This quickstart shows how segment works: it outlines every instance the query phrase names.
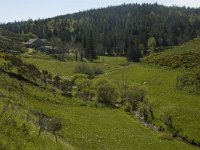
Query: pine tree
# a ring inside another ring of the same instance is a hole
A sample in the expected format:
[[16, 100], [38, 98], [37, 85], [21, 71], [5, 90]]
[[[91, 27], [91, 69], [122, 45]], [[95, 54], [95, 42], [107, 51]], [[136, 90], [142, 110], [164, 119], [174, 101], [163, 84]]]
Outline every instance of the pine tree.
[[86, 45], [85, 54], [86, 58], [90, 60], [91, 62], [94, 58], [95, 59], [98, 57], [96, 55], [95, 44], [92, 32], [90, 30], [90, 32]]
[[141, 53], [139, 47], [139, 43], [137, 39], [138, 38], [135, 38], [131, 37], [130, 39], [128, 48], [127, 53], [127, 57], [128, 61], [139, 62], [141, 57]]
[[[142, 51], [145, 57], [150, 49], [152, 53], [166, 46], [171, 46], [178, 45], [192, 39], [200, 34], [200, 8], [169, 7], [161, 6], [157, 4], [130, 4], [116, 7], [112, 7], [96, 10], [90, 10], [69, 15], [60, 16], [53, 18], [38, 20], [34, 21], [32, 20], [2, 24], [1, 23], [0, 27], [13, 32], [26, 34], [30, 32], [36, 35], [40, 38], [44, 38], [49, 40], [56, 36], [64, 42], [80, 43], [81, 42], [85, 50], [87, 58], [90, 58], [90, 53], [86, 49], [89, 45], [88, 43], [90, 36], [90, 31], [96, 31], [92, 33], [92, 47], [98, 47], [98, 51], [100, 51], [99, 44], [102, 47], [101, 54], [113, 55], [115, 53], [127, 56], [129, 44], [129, 40], [133, 35], [138, 38], [139, 44], [137, 45], [143, 44], [144, 48]], [[155, 39], [151, 39], [148, 47], [148, 39], [153, 36]]]

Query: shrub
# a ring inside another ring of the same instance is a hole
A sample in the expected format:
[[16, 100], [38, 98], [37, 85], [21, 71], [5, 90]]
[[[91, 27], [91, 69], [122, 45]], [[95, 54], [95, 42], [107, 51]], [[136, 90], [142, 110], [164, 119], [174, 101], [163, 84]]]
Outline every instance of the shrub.
[[17, 71], [19, 75], [23, 75], [27, 76], [29, 73], [28, 69], [26, 68], [28, 67], [22, 66], [20, 67], [19, 68], [18, 66]]
[[46, 83], [52, 83], [52, 74], [45, 70], [42, 70], [41, 76], [43, 81]]
[[79, 79], [88, 79], [90, 77], [88, 75], [82, 74], [76, 74], [72, 76], [72, 83], [76, 84], [75, 83], [78, 78]]
[[16, 67], [17, 70], [19, 75], [26, 77], [30, 79], [40, 79], [41, 75], [41, 72], [40, 71], [35, 65], [31, 64], [27, 64], [23, 63], [23, 61], [19, 58], [13, 55], [5, 55], [4, 58], [4, 60], [8, 61], [4, 64], [3, 69], [6, 70], [10, 70], [14, 67]]
[[94, 74], [97, 75], [103, 74], [103, 72], [102, 68], [98, 65], [93, 65], [92, 68], [93, 66]]
[[143, 102], [145, 100], [147, 93], [145, 87], [137, 84], [132, 84], [132, 85], [128, 87], [126, 92], [125, 93], [125, 97], [127, 101], [131, 104], [133, 110], [136, 110], [139, 102]]
[[133, 107], [129, 104], [131, 103], [125, 103], [123, 106], [124, 111], [129, 112], [131, 112], [132, 108]]
[[61, 120], [57, 118], [53, 118], [45, 116], [40, 116], [39, 119], [39, 123], [38, 121], [40, 129], [39, 131], [39, 135], [38, 135], [39, 137], [42, 131], [47, 131], [53, 133], [55, 135], [56, 141], [57, 143], [57, 137], [56, 132], [60, 130], [61, 130], [62, 127]]
[[161, 114], [160, 115], [160, 120], [164, 122], [165, 124], [169, 129], [173, 129], [174, 128], [173, 123], [173, 115], [171, 114], [174, 114], [174, 108], [172, 107], [170, 108], [165, 108], [163, 109]]
[[96, 65], [93, 65], [85, 63], [80, 63], [79, 65], [78, 63], [74, 69], [74, 73], [86, 74], [90, 76], [88, 77], [93, 77], [94, 75], [98, 75], [103, 73], [103, 71], [100, 66]]
[[18, 128], [23, 132], [24, 135], [28, 135], [29, 134], [29, 130], [28, 126], [24, 123], [21, 125], [22, 126]]
[[72, 92], [67, 91], [63, 91], [62, 94], [64, 97], [72, 98], [73, 97]]
[[103, 79], [99, 80], [98, 81], [96, 84], [96, 87], [97, 101], [101, 103], [103, 103], [107, 105], [114, 105], [117, 101], [119, 97], [119, 94], [118, 90], [114, 84], [107, 80]]
[[83, 88], [79, 94], [80, 97], [84, 100], [93, 100], [95, 97], [95, 91], [92, 89], [88, 88], [84, 88], [84, 90]]
[[110, 81], [106, 79], [100, 78], [98, 79], [96, 79], [94, 83], [94, 87], [97, 88], [101, 85], [108, 83], [110, 83]]
[[53, 85], [58, 88], [60, 88], [61, 84], [61, 77], [59, 76], [55, 76], [53, 80]]
[[93, 76], [94, 74], [94, 70], [92, 70], [91, 66], [85, 63], [80, 63], [79, 65], [78, 63], [74, 69], [74, 73], [86, 74], [90, 76]]
[[19, 66], [17, 67], [23, 66], [23, 61], [19, 58], [13, 55], [5, 55], [4, 58], [6, 61], [10, 61], [11, 65], [14, 66]]
[[165, 53], [158, 53], [155, 55], [151, 55], [147, 57], [145, 57], [142, 61], [142, 62], [147, 63], [151, 63], [162, 66], [167, 66], [173, 68], [185, 67], [186, 68], [192, 68], [198, 66], [200, 63], [200, 58], [199, 60], [200, 54], [199, 52], [191, 52], [193, 51], [183, 52], [185, 51], [181, 52], [181, 53], [175, 50], [173, 51], [175, 52]]
[[71, 80], [69, 79], [65, 79], [61, 81], [61, 90], [64, 91], [72, 91], [72, 88], [73, 84]]
[[151, 122], [153, 118], [153, 113], [152, 106], [148, 103], [144, 102], [146, 103], [139, 103], [138, 107], [138, 111], [140, 116], [143, 117], [145, 122]]
[[91, 100], [95, 97], [95, 93], [92, 87], [92, 81], [88, 79], [82, 79], [80, 78], [75, 81], [75, 85], [77, 88], [77, 96], [78, 96], [83, 99], [86, 100]]
[[23, 66], [19, 66], [17, 69], [19, 75], [20, 74], [22, 76], [26, 77], [30, 79], [40, 79], [41, 77], [41, 73], [38, 68], [33, 65], [29, 64], [24, 64]]
[[168, 141], [173, 141], [173, 137], [172, 134], [168, 133], [164, 133], [159, 137], [163, 140]]
[[31, 64], [26, 64], [23, 66], [27, 67], [28, 71], [29, 71], [30, 77], [35, 78], [40, 78], [41, 77], [41, 73], [37, 67]]

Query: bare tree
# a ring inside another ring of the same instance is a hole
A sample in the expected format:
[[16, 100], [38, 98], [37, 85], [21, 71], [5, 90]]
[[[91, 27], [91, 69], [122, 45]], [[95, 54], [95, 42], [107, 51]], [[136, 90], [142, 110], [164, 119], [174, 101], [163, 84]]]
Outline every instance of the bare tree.
[[53, 48], [54, 53], [55, 52], [55, 48], [58, 46], [61, 41], [59, 38], [54, 36], [54, 38], [53, 36], [50, 40], [50, 42]]
[[60, 42], [60, 43], [57, 49], [58, 52], [57, 52], [59, 55], [59, 59], [62, 61], [64, 61], [64, 57], [66, 53], [69, 54], [69, 44], [65, 42]]
[[73, 51], [72, 52], [76, 53], [75, 54], [75, 60], [78, 61], [78, 55], [80, 55], [80, 61], [83, 61], [83, 57], [84, 51], [83, 45], [80, 43], [69, 43], [69, 49]]
[[62, 127], [60, 119], [56, 118], [52, 118], [45, 115], [40, 115], [39, 118], [39, 125], [40, 129], [39, 130], [39, 135], [37, 136], [40, 136], [42, 131], [47, 131], [53, 133], [56, 139], [56, 143], [57, 141], [57, 137], [56, 132], [60, 130]]

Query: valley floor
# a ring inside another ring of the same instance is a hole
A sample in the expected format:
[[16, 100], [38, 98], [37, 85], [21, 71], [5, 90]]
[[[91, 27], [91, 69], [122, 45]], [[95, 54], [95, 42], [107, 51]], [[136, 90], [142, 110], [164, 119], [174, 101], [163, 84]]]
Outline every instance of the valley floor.
[[[0, 120], [0, 149], [48, 149], [99, 149], [140, 150], [144, 149], [153, 150], [187, 150], [198, 149], [198, 147], [192, 146], [176, 139], [163, 139], [163, 133], [159, 133], [147, 128], [134, 117], [120, 109], [104, 108], [95, 108], [92, 102], [86, 102], [82, 100], [65, 98], [58, 93], [54, 94], [47, 89], [43, 89], [40, 87], [34, 87], [26, 83], [22, 83], [16, 79], [10, 78], [7, 74], [0, 73], [0, 110], [2, 110], [7, 100], [10, 99], [12, 104], [6, 113]], [[185, 93], [176, 90], [175, 83], [176, 77], [180, 72], [180, 70], [172, 70], [165, 68], [154, 67], [141, 64], [132, 64], [128, 67], [122, 67], [121, 64], [125, 62], [125, 58], [117, 58], [118, 64], [111, 63], [110, 58], [105, 58], [103, 65], [104, 69], [107, 73], [97, 78], [107, 78], [118, 84], [121, 82], [145, 84], [148, 90], [148, 95], [153, 106], [156, 118], [154, 123], [159, 124], [159, 115], [164, 111], [168, 111], [172, 113], [174, 126], [183, 134], [200, 142], [200, 122], [199, 118], [200, 114], [199, 110], [200, 106], [200, 96]], [[26, 122], [26, 114], [31, 110], [42, 112], [47, 115], [60, 118], [62, 122], [62, 130], [58, 132], [59, 139], [57, 144], [55, 138], [44, 132], [38, 137], [39, 130], [37, 124], [33, 121], [37, 119], [30, 113], [30, 121]], [[42, 69], [50, 71], [51, 73], [63, 76], [71, 76], [73, 73], [73, 66], [77, 63], [73, 62], [61, 62], [54, 60], [43, 60], [36, 58], [26, 58], [25, 61], [35, 64]], [[27, 134], [22, 128], [25, 123]], [[15, 123], [8, 123], [10, 121]]]

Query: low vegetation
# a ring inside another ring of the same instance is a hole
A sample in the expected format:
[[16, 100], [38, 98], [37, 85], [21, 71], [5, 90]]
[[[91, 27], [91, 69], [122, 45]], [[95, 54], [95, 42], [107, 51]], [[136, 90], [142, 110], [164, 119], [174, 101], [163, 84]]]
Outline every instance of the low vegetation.
[[[175, 140], [173, 142], [169, 141], [160, 140], [160, 136], [149, 129], [145, 129], [145, 127], [139, 123], [136, 119], [131, 117], [122, 110], [103, 107], [94, 107], [96, 102], [92, 103], [88, 101], [84, 101], [76, 98], [67, 98], [62, 96], [61, 86], [57, 86], [61, 83], [74, 84], [79, 88], [83, 90], [82, 86], [78, 87], [81, 78], [87, 82], [83, 84], [90, 84], [90, 81], [87, 75], [77, 74], [71, 80], [64, 79], [54, 76], [52, 77], [53, 81], [60, 81], [53, 83], [43, 82], [43, 80], [31, 80], [39, 86], [35, 86], [25, 80], [11, 76], [9, 76], [8, 72], [0, 72], [0, 99], [1, 97], [0, 106], [1, 113], [0, 126], [1, 130], [0, 135], [0, 147], [3, 149], [48, 149], [50, 148], [55, 149], [79, 149], [83, 148], [90, 149], [105, 149], [103, 148], [112, 149], [128, 149], [133, 146], [136, 149], [158, 149], [162, 147], [165, 149], [170, 149], [174, 148], [179, 149], [196, 149], [196, 148]], [[18, 72], [15, 72], [17, 66], [13, 66], [12, 70], [7, 70], [19, 75]], [[49, 76], [48, 71], [42, 71], [43, 76]], [[113, 83], [108, 82], [108, 87], [113, 86]], [[108, 95], [103, 92], [99, 93], [104, 95], [102, 96]], [[144, 138], [146, 139], [144, 143]]]
[[[131, 67], [122, 69], [114, 72], [108, 75], [102, 76], [118, 85], [130, 83], [137, 83], [143, 86], [145, 85], [146, 89], [148, 92], [146, 97], [148, 101], [140, 104], [138, 106], [139, 111], [146, 116], [148, 116], [151, 122], [159, 127], [161, 126], [167, 130], [174, 131], [178, 131], [179, 135], [186, 136], [191, 140], [194, 139], [199, 142], [200, 138], [198, 135], [199, 131], [196, 127], [200, 126], [199, 125], [198, 120], [199, 110], [198, 112], [199, 106], [199, 95], [191, 94], [178, 90], [176, 84], [177, 78], [180, 74], [180, 70], [171, 70], [171, 69], [142, 65], [144, 64], [132, 64]], [[126, 104], [128, 112], [132, 106], [127, 104]], [[153, 111], [153, 115], [151, 115], [151, 111]], [[167, 107], [170, 110], [166, 110]], [[148, 112], [147, 115], [144, 113]], [[150, 119], [153, 117], [155, 119]], [[163, 114], [161, 113], [166, 112]], [[170, 128], [173, 127], [173, 129]]]
[[189, 69], [200, 65], [200, 51], [199, 46], [198, 46], [200, 42], [200, 38], [199, 37], [197, 38], [192, 40], [180, 46], [178, 46], [166, 51], [154, 54], [151, 55], [143, 59], [142, 60], [143, 63], [150, 64], [154, 64], [162, 66], [166, 66], [172, 68], [178, 68], [182, 67], [187, 68]]
[[116, 85], [115, 85], [111, 82], [107, 80], [103, 79], [98, 79], [100, 80], [96, 81], [95, 85], [96, 89], [96, 93], [97, 101], [100, 103], [107, 104], [105, 105], [111, 106], [115, 106], [115, 105], [117, 102], [119, 98], [119, 93], [117, 88]]
[[5, 30], [1, 28], [0, 29], [0, 52], [2, 52], [2, 51], [11, 53], [18, 54], [26, 50], [26, 49], [21, 42], [23, 42], [26, 38], [27, 36], [28, 38], [28, 34], [26, 35], [22, 35], [13, 33]]
[[95, 64], [91, 65], [91, 64], [84, 63], [80, 63], [76, 65], [74, 69], [74, 73], [86, 74], [90, 76], [90, 77], [94, 77], [95, 75], [99, 75], [103, 73], [103, 71], [99, 65]]
[[144, 102], [146, 100], [146, 96], [147, 92], [145, 89], [146, 88], [137, 84], [133, 84], [131, 85], [127, 85], [127, 88], [125, 94], [123, 98], [129, 102], [131, 104], [132, 110], [137, 110], [138, 106], [138, 105], [140, 102]]

